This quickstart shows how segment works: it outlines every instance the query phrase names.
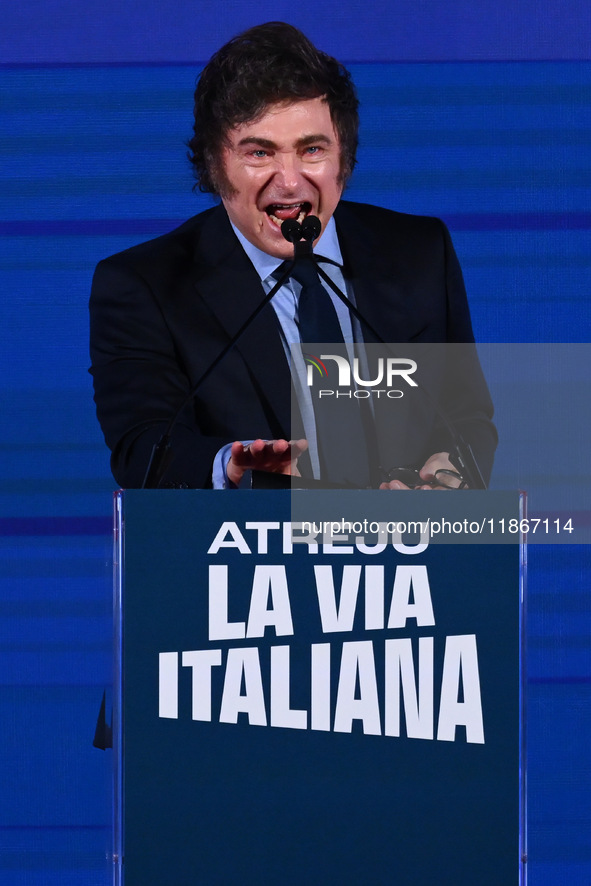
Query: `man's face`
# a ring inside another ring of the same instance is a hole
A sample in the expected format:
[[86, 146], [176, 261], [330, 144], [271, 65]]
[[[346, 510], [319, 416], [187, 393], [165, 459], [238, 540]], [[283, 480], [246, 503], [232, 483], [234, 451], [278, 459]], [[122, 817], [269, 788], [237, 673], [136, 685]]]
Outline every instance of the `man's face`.
[[237, 126], [228, 133], [228, 144], [222, 148], [222, 165], [225, 178], [220, 196], [231, 221], [250, 242], [266, 253], [282, 259], [293, 257], [293, 245], [284, 239], [280, 226], [285, 219], [294, 218], [301, 222], [306, 215], [318, 216], [323, 231], [338, 204], [343, 188], [341, 174], [341, 151], [328, 106], [321, 98], [270, 105], [262, 116], [254, 121]]

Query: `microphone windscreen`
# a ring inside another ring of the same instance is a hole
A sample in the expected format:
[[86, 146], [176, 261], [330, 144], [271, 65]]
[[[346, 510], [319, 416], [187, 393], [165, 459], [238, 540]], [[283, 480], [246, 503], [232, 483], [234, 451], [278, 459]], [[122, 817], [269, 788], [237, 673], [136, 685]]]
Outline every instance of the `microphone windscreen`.
[[302, 233], [302, 227], [296, 219], [286, 219], [281, 226], [281, 231], [284, 237], [288, 242], [295, 243], [301, 239]]
[[311, 242], [319, 237], [321, 230], [321, 225], [320, 221], [317, 217], [310, 215], [305, 218], [301, 225], [301, 237], [305, 240]]

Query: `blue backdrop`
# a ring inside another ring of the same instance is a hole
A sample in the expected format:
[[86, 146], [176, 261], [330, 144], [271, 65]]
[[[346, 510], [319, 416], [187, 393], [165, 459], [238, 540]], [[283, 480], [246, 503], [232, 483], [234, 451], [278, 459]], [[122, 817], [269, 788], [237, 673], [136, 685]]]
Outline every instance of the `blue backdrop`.
[[[445, 5], [436, 2], [325, 3], [314, 15], [305, 6], [294, 16], [291, 3], [177, 2], [173, 9], [161, 1], [105, 3], [99, 8], [37, 0], [2, 14], [1, 60], [0, 282], [3, 310], [0, 386], [4, 419], [0, 467], [1, 586], [0, 717], [4, 760], [0, 809], [0, 883], [15, 886], [84, 886], [109, 882], [111, 756], [90, 747], [98, 703], [111, 678], [111, 481], [106, 450], [94, 415], [87, 352], [87, 298], [93, 267], [101, 257], [165, 231], [211, 203], [194, 193], [184, 145], [191, 132], [192, 92], [197, 71], [213, 50], [234, 33], [260, 21], [281, 18], [301, 26], [320, 46], [350, 64], [362, 103], [361, 150], [348, 196], [409, 212], [440, 215], [449, 224], [464, 270], [478, 339], [491, 342], [591, 341], [590, 273], [591, 19], [586, 2], [457, 2]], [[590, 739], [591, 659], [588, 547], [531, 546], [530, 555], [529, 689], [530, 885], [591, 883]]]

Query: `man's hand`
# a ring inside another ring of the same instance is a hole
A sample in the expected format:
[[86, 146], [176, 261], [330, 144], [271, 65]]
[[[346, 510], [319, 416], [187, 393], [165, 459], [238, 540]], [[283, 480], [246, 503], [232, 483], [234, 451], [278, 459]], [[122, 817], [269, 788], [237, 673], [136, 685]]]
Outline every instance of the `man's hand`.
[[434, 454], [428, 459], [419, 472], [420, 479], [424, 481], [424, 485], [418, 485], [413, 487], [409, 487], [399, 480], [394, 480], [380, 484], [380, 489], [405, 489], [416, 488], [414, 489], [442, 490], [449, 489], [452, 484], [446, 486], [438, 484], [435, 476], [437, 471], [444, 470], [457, 473], [449, 458], [449, 453], [445, 452], [440, 452]]
[[299, 457], [308, 447], [308, 441], [303, 439], [292, 441], [283, 440], [266, 441], [258, 439], [246, 446], [237, 441], [232, 444], [231, 455], [226, 471], [228, 479], [237, 486], [240, 482], [246, 470], [252, 470], [265, 471], [287, 475], [300, 476], [297, 467], [297, 461]]

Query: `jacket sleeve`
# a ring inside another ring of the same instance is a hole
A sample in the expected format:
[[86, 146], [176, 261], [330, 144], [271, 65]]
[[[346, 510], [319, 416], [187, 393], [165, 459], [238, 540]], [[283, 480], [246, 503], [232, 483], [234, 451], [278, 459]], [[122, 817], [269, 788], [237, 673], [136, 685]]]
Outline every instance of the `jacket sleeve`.
[[[488, 387], [481, 368], [474, 339], [469, 309], [462, 272], [448, 230], [444, 224], [440, 222], [444, 244], [445, 284], [447, 311], [447, 332], [446, 343], [437, 356], [437, 376], [433, 374], [435, 388], [438, 392], [439, 406], [456, 434], [460, 435], [470, 445], [487, 486], [490, 479], [498, 437], [492, 420], [494, 410]], [[453, 435], [443, 420], [438, 418], [428, 448], [427, 457], [437, 451], [451, 451], [453, 444]]]

